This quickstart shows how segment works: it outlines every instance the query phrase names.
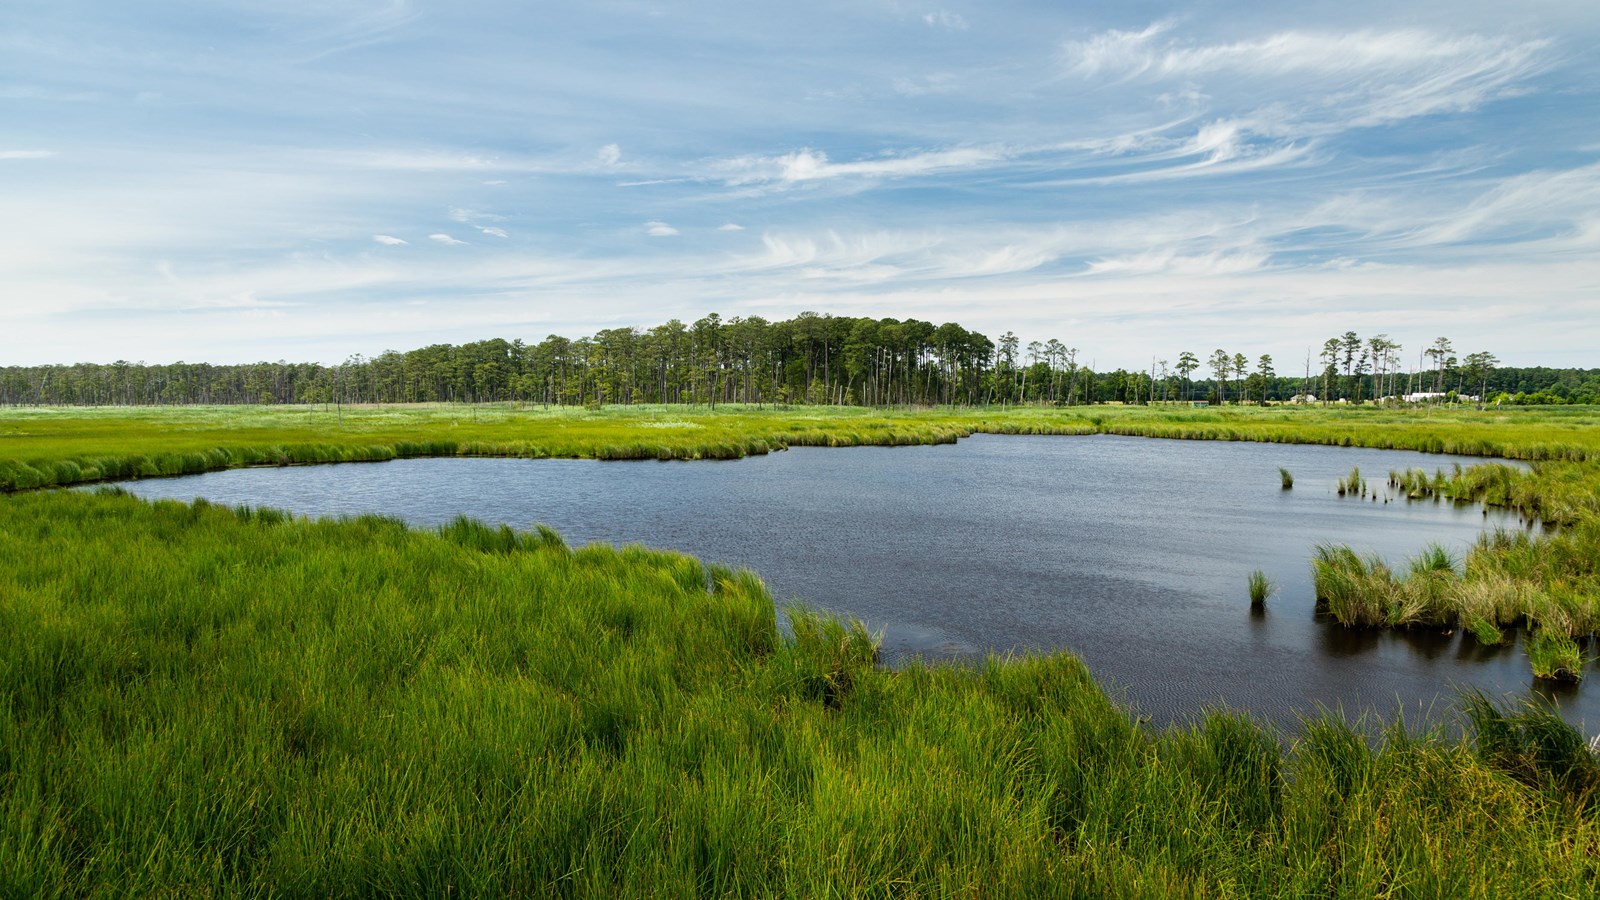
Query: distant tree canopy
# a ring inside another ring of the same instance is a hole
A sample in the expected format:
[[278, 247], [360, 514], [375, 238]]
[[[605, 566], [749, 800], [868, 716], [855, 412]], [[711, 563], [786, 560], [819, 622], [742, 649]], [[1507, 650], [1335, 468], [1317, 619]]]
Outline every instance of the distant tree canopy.
[[537, 344], [494, 339], [458, 345], [441, 344], [371, 357], [354, 356], [338, 365], [276, 361], [237, 365], [113, 363], [0, 368], [0, 405], [86, 405], [503, 402], [556, 405], [764, 403], [768, 404], [939, 405], [1139, 403], [1207, 398], [1229, 402], [1272, 402], [1298, 395], [1359, 400], [1392, 395], [1406, 388], [1450, 390], [1529, 403], [1600, 402], [1600, 370], [1497, 368], [1491, 353], [1472, 354], [1459, 366], [1445, 338], [1434, 343], [1425, 372], [1401, 373], [1397, 345], [1381, 335], [1363, 342], [1352, 332], [1328, 341], [1320, 356], [1325, 368], [1296, 377], [1275, 373], [1271, 356], [1260, 356], [1252, 373], [1246, 355], [1217, 349], [1206, 358], [1214, 379], [1193, 379], [1203, 359], [1188, 349], [1143, 371], [1096, 372], [1080, 361], [1079, 351], [1056, 339], [1024, 345], [1009, 331], [996, 341], [954, 323], [830, 316], [807, 312], [784, 321], [710, 314], [690, 324], [675, 320], [647, 329], [613, 327], [576, 340], [552, 334]]

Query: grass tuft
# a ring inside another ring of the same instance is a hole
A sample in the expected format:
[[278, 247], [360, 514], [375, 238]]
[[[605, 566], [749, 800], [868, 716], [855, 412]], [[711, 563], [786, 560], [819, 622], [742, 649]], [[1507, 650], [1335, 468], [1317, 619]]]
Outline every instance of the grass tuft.
[[1353, 467], [1349, 475], [1339, 480], [1336, 486], [1336, 491], [1339, 496], [1353, 495], [1357, 497], [1365, 497], [1367, 485], [1358, 467]]
[[1247, 580], [1248, 591], [1252, 607], [1262, 607], [1270, 596], [1276, 593], [1277, 585], [1259, 568], [1250, 573]]
[[1531, 663], [1534, 676], [1540, 679], [1565, 682], [1576, 682], [1582, 679], [1585, 660], [1579, 646], [1569, 635], [1555, 627], [1542, 626], [1535, 629], [1526, 643], [1526, 651]]

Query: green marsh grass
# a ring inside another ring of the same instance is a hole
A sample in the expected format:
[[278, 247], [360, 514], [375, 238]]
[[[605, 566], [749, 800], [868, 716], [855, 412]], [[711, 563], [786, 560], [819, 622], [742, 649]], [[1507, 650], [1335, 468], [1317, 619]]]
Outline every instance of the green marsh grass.
[[[685, 459], [730, 458], [796, 447], [950, 443], [974, 433], [1067, 435], [1102, 433], [1170, 438], [1328, 444], [1536, 460], [1600, 460], [1600, 414], [1589, 408], [1535, 408], [1491, 412], [1251, 407], [1199, 410], [1173, 406], [878, 409], [855, 407], [759, 407], [609, 406], [602, 409], [519, 407], [512, 405], [431, 404], [347, 407], [341, 412], [301, 406], [241, 406], [73, 408], [12, 408], [0, 414], [0, 491], [103, 480], [185, 474], [239, 466], [364, 461], [420, 456], [589, 457], [607, 459]], [[1599, 494], [1583, 475], [1569, 485], [1571, 506], [1593, 510]]]
[[1285, 468], [1281, 467], [1278, 469], [1280, 477], [1280, 485], [1282, 490], [1289, 490], [1293, 488], [1294, 482], [1294, 478], [1291, 472]]
[[1522, 783], [1562, 797], [1580, 808], [1592, 809], [1600, 799], [1600, 759], [1589, 745], [1547, 703], [1528, 703], [1519, 708], [1506, 709], [1492, 703], [1480, 692], [1474, 691], [1465, 695], [1463, 707], [1477, 756], [1492, 768], [1508, 775]]
[[462, 519], [425, 531], [379, 516], [315, 522], [274, 512], [132, 498], [108, 493], [25, 493], [0, 498], [0, 633], [27, 638], [0, 643], [0, 894], [8, 896], [617, 896], [934, 896], [1580, 896], [1592, 891], [1600, 825], [1591, 806], [1571, 803], [1582, 760], [1518, 748], [1569, 748], [1583, 739], [1560, 721], [1485, 727], [1474, 743], [1390, 727], [1372, 744], [1354, 727], [1328, 716], [1287, 737], [1229, 710], [1165, 732], [1146, 728], [1102, 694], [1081, 662], [1066, 654], [887, 672], [874, 665], [876, 640], [860, 626], [795, 609], [787, 637], [758, 577], [639, 547], [569, 547], [549, 530], [519, 532]]
[[1251, 572], [1247, 579], [1247, 587], [1252, 607], [1259, 608], [1264, 606], [1267, 599], [1277, 592], [1277, 586], [1260, 568]]
[[1537, 627], [1529, 637], [1525, 647], [1535, 677], [1547, 680], [1572, 682], [1582, 680], [1585, 661], [1580, 647], [1565, 630], [1558, 627]]
[[[877, 669], [873, 636], [857, 625], [791, 610], [788, 634], [758, 577], [640, 548], [570, 547], [549, 528], [522, 533], [461, 519], [431, 533], [382, 517], [311, 523], [279, 512], [53, 492], [0, 496], [0, 634], [29, 636], [0, 646], [0, 895], [798, 894], [1561, 896], [1591, 893], [1600, 824], [1557, 778], [1527, 778], [1473, 746], [1390, 726], [1375, 746], [1332, 716], [1310, 722], [1290, 741], [1226, 710], [1169, 733], [1147, 730], [1110, 702], [1071, 655], [993, 661], [980, 669]], [[1435, 473], [1433, 495], [1504, 505], [1561, 528], [1553, 533], [1491, 532], [1450, 572], [1427, 556], [1397, 572], [1343, 548], [1318, 548], [1318, 605], [1372, 627], [1484, 625], [1575, 641], [1600, 629], [1600, 421], [1594, 410], [1430, 411], [1135, 407], [900, 410], [652, 407], [548, 410], [438, 405], [320, 410], [293, 407], [6, 411], [0, 417], [0, 491], [234, 467], [459, 455], [682, 459], [725, 458], [797, 447], [949, 443], [972, 433], [1126, 435], [1413, 449], [1534, 461], [1533, 471]], [[1582, 744], [1568, 725], [1545, 722], [1536, 747]]]
[[1342, 497], [1348, 494], [1352, 494], [1359, 498], [1365, 497], [1367, 485], [1358, 467], [1353, 467], [1349, 475], [1337, 481], [1336, 490], [1338, 495]]

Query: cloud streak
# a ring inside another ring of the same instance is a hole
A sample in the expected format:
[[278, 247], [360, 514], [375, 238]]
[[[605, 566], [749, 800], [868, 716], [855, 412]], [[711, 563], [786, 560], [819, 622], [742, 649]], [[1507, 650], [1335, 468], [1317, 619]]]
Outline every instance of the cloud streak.
[[1480, 35], [1450, 35], [1422, 30], [1282, 31], [1257, 39], [1213, 44], [1187, 43], [1176, 36], [1174, 23], [1162, 20], [1138, 32], [1112, 30], [1063, 45], [1063, 54], [1069, 73], [1086, 79], [1109, 78], [1122, 81], [1265, 79], [1283, 93], [1309, 99], [1313, 105], [1351, 109], [1351, 125], [1371, 125], [1449, 111], [1468, 111], [1518, 90], [1517, 86], [1554, 63], [1549, 39], [1518, 40]]
[[908, 178], [984, 167], [1006, 160], [1010, 154], [999, 148], [962, 147], [843, 162], [832, 162], [826, 152], [807, 147], [777, 156], [746, 156], [714, 161], [709, 166], [710, 175], [728, 185], [779, 184], [792, 185], [846, 178]]

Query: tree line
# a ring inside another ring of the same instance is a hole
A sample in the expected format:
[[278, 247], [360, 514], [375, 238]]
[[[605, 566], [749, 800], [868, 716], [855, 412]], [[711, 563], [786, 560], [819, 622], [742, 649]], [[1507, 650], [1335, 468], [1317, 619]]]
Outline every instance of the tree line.
[[353, 356], [337, 365], [277, 361], [234, 365], [178, 362], [11, 366], [0, 370], [0, 403], [8, 405], [132, 405], [483, 402], [593, 406], [620, 404], [999, 405], [1179, 402], [1260, 403], [1292, 399], [1355, 402], [1428, 390], [1485, 396], [1501, 391], [1529, 402], [1593, 402], [1600, 393], [1600, 370], [1500, 369], [1491, 353], [1469, 354], [1459, 362], [1445, 337], [1425, 349], [1416, 368], [1400, 365], [1400, 346], [1383, 334], [1362, 340], [1352, 332], [1327, 340], [1314, 368], [1308, 351], [1304, 375], [1279, 374], [1269, 354], [1255, 359], [1217, 349], [1204, 362], [1192, 351], [1179, 352], [1176, 364], [1154, 358], [1146, 371], [1098, 371], [1077, 349], [1055, 339], [1025, 343], [1009, 331], [996, 340], [956, 324], [804, 313], [786, 320], [708, 315], [690, 324], [675, 319], [651, 328], [610, 328], [576, 340], [553, 334], [535, 344], [497, 339]]

